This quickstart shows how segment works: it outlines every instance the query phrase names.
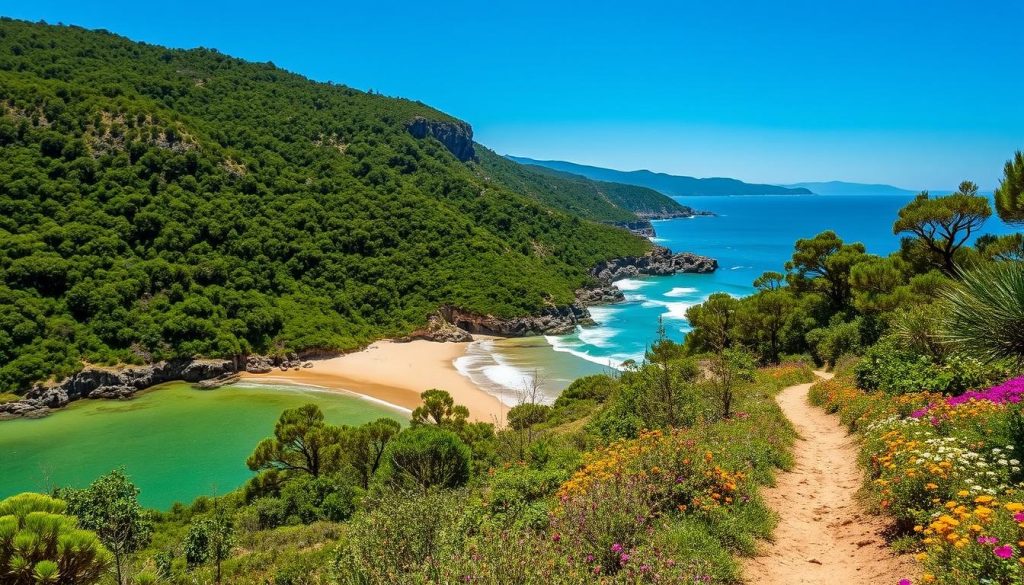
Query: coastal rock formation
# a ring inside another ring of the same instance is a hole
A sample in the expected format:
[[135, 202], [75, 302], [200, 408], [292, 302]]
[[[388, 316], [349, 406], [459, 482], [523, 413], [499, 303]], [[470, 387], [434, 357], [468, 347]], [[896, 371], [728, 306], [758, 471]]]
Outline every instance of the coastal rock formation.
[[476, 155], [473, 140], [473, 134], [471, 126], [461, 121], [441, 121], [429, 120], [421, 116], [417, 116], [407, 124], [406, 128], [413, 137], [420, 139], [430, 136], [441, 142], [458, 160], [465, 162], [474, 159]]
[[583, 288], [576, 291], [575, 294], [578, 302], [584, 306], [589, 306], [607, 304], [611, 304], [625, 301], [625, 296], [623, 292], [614, 286], [609, 285], [590, 288]]
[[452, 307], [442, 307], [440, 314], [449, 323], [467, 332], [478, 334], [512, 337], [547, 334], [556, 335], [571, 333], [577, 325], [591, 324], [590, 314], [584, 306], [575, 303], [567, 306], [545, 308], [536, 315], [520, 317], [504, 318], [487, 315], [480, 315]]
[[404, 342], [416, 340], [424, 340], [436, 342], [468, 342], [473, 341], [473, 337], [469, 332], [449, 322], [442, 315], [438, 314], [429, 317], [427, 326], [408, 335], [398, 340]]
[[90, 366], [56, 384], [38, 384], [28, 391], [20, 401], [0, 404], [0, 419], [20, 417], [39, 417], [47, 415], [50, 410], [60, 408], [72, 401], [84, 398], [128, 398], [138, 391], [154, 385], [170, 381], [180, 380], [194, 383], [226, 374], [233, 371], [232, 360], [210, 359], [162, 361], [151, 365], [113, 368]]
[[656, 246], [644, 256], [620, 258], [600, 263], [591, 270], [591, 274], [603, 283], [610, 283], [620, 279], [636, 277], [642, 275], [670, 275], [680, 273], [708, 273], [713, 272], [719, 267], [716, 259], [687, 252], [674, 254], [668, 248]]
[[612, 225], [626, 229], [636, 235], [643, 237], [652, 238], [656, 236], [656, 233], [654, 228], [650, 221], [645, 219], [640, 219], [633, 221], [624, 221], [614, 222]]

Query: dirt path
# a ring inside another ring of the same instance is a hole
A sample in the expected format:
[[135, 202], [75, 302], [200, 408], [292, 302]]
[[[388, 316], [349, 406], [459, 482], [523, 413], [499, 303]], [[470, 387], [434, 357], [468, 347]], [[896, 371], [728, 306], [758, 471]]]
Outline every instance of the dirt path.
[[[856, 462], [857, 449], [854, 440], [839, 423], [838, 419], [807, 403], [807, 392], [812, 384], [802, 384], [785, 388], [777, 398], [781, 408], [794, 425], [800, 437], [795, 446], [795, 466], [791, 471], [779, 474], [776, 487], [763, 491], [767, 504], [781, 517], [772, 542], [764, 543], [757, 556], [744, 562], [744, 574], [748, 583], [755, 585], [827, 584], [832, 585], [896, 584], [901, 578], [915, 576], [915, 562], [908, 557], [895, 557], [880, 535], [885, 522], [861, 509], [854, 497], [863, 479]], [[831, 378], [831, 374], [817, 372], [820, 377]]]

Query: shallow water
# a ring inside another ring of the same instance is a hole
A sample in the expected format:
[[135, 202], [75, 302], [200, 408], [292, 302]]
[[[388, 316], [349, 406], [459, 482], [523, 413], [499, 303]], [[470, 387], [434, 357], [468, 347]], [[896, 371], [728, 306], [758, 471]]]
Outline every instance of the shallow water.
[[24, 491], [47, 491], [56, 486], [83, 486], [116, 467], [123, 467], [141, 489], [140, 500], [149, 507], [166, 508], [176, 501], [190, 501], [197, 496], [230, 492], [252, 476], [244, 462], [259, 440], [273, 433], [274, 424], [282, 411], [310, 402], [318, 403], [328, 421], [338, 424], [360, 424], [385, 416], [405, 421], [408, 415], [356, 397], [295, 387], [248, 384], [238, 384], [214, 390], [197, 390], [185, 383], [171, 383], [146, 391], [129, 401], [80, 401], [44, 419], [0, 421], [0, 498]]

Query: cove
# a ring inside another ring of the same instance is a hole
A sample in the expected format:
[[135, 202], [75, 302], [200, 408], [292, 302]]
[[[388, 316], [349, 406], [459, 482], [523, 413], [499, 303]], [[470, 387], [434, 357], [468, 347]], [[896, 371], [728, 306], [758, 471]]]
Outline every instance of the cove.
[[198, 390], [186, 383], [170, 383], [145, 391], [129, 401], [83, 400], [40, 420], [19, 419], [0, 422], [0, 499], [24, 491], [47, 491], [58, 486], [85, 486], [100, 475], [122, 466], [140, 488], [140, 501], [146, 506], [165, 509], [177, 501], [188, 502], [200, 495], [224, 494], [235, 489], [252, 476], [244, 462], [260, 439], [272, 434], [275, 422], [283, 410], [311, 402], [317, 403], [331, 423], [357, 425], [385, 416], [406, 422], [407, 413], [352, 396], [297, 387], [248, 384], [239, 384], [214, 390]]

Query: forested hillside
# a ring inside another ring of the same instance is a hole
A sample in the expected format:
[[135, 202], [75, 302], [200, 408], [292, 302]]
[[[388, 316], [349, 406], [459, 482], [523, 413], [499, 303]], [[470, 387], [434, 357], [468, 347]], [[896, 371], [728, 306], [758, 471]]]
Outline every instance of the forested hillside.
[[488, 176], [513, 187], [519, 192], [532, 196], [545, 204], [586, 218], [604, 222], [626, 222], [640, 219], [692, 215], [695, 211], [652, 189], [627, 184], [593, 180], [581, 175], [559, 171], [536, 165], [521, 164], [484, 149], [478, 149], [479, 165], [482, 172]]
[[[346, 87], [314, 82], [267, 64], [248, 63], [207, 49], [176, 50], [136, 43], [108, 33], [0, 20], [0, 365], [0, 390], [21, 390], [32, 380], [76, 370], [82, 362], [140, 361], [177, 356], [354, 347], [379, 337], [407, 332], [443, 303], [500, 315], [525, 314], [549, 303], [567, 303], [586, 278], [586, 269], [603, 258], [642, 253], [650, 244], [623, 231], [595, 224], [539, 204], [500, 180], [483, 177], [433, 137], [467, 131], [465, 124], [417, 102], [363, 93]], [[408, 126], [419, 117], [426, 134], [418, 140]]]

